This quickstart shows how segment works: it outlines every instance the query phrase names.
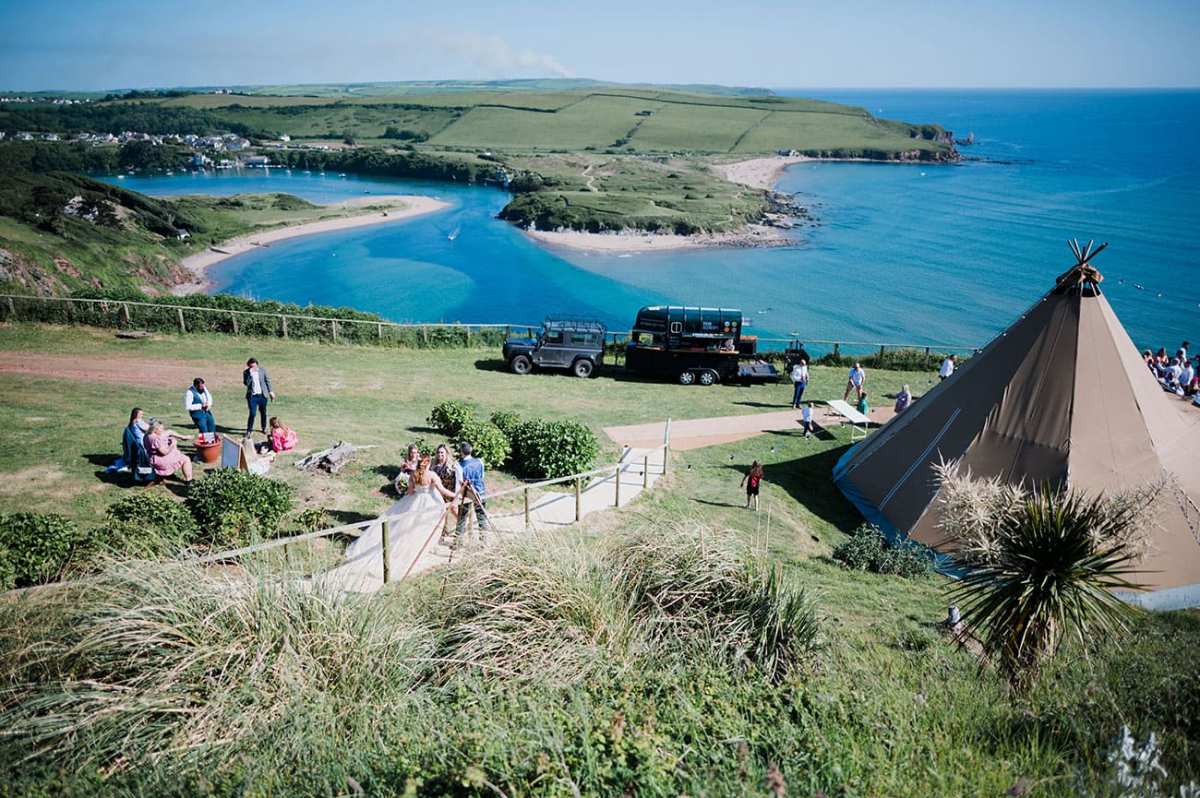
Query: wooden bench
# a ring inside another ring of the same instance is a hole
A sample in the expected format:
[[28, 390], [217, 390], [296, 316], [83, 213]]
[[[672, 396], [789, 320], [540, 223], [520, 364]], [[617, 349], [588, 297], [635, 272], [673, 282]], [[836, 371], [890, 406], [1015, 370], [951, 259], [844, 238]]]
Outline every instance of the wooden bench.
[[851, 441], [865, 439], [868, 434], [868, 427], [872, 423], [869, 417], [863, 414], [843, 400], [832, 400], [827, 403], [831, 410], [843, 417], [852, 425]]

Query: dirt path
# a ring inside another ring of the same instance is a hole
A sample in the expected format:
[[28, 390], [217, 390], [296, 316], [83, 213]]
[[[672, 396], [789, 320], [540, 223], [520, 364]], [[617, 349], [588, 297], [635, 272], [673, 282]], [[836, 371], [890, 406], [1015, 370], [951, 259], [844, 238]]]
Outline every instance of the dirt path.
[[195, 362], [184, 365], [145, 360], [140, 358], [91, 356], [80, 358], [75, 356], [34, 352], [0, 352], [0, 373], [101, 383], [158, 387], [178, 387], [181, 392], [198, 376], [203, 376], [210, 386], [221, 388], [240, 385], [241, 366], [237, 363]]

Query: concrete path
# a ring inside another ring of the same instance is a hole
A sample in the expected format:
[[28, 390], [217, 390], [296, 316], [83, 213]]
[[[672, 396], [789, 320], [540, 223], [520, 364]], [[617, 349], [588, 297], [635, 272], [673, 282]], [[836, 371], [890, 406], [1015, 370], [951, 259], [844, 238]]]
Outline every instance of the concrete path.
[[[526, 532], [523, 506], [518, 505], [516, 509], [494, 510], [489, 513], [490, 531], [480, 532], [472, 522], [463, 541], [453, 548], [444, 541], [428, 548], [419, 559], [413, 573], [418, 573], [469, 555], [472, 551]], [[624, 507], [631, 503], [648, 488], [653, 486], [663, 474], [663, 453], [661, 448], [627, 448], [620, 461], [619, 507]], [[565, 527], [576, 522], [576, 498], [572, 483], [563, 483], [569, 490], [541, 491], [530, 504], [530, 524], [533, 529]], [[611, 474], [594, 476], [581, 490], [579, 500], [579, 517], [618, 506], [616, 465]]]
[[[788, 409], [763, 413], [671, 421], [671, 450], [680, 451], [739, 441], [770, 431], [794, 431], [800, 428], [801, 410]], [[655, 422], [647, 424], [631, 425], [605, 428], [604, 432], [618, 444], [631, 447], [642, 447], [662, 442], [665, 430], [665, 422]], [[847, 421], [823, 404], [816, 404], [813, 409], [813, 421], [819, 428], [832, 429]], [[869, 415], [874, 424], [883, 424], [896, 414], [889, 403], [886, 407], [872, 409]]]

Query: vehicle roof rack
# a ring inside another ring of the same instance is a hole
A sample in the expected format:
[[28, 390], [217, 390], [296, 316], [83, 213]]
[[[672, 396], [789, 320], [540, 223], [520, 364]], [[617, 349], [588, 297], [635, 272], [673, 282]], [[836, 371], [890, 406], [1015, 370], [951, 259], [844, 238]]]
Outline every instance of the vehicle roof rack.
[[603, 322], [590, 317], [562, 315], [546, 316], [543, 324], [550, 329], [560, 329], [565, 328], [586, 330], [600, 332], [606, 332], [606, 327]]

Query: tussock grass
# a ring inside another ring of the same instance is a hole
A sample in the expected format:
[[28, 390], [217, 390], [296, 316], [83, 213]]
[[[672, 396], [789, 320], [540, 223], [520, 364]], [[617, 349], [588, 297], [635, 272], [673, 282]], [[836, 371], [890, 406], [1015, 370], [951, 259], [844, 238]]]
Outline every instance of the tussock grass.
[[444, 629], [437, 654], [445, 662], [444, 674], [465, 667], [503, 674], [571, 682], [603, 666], [631, 667], [645, 660], [700, 656], [737, 669], [757, 667], [771, 680], [781, 680], [805, 653], [816, 650], [820, 626], [806, 594], [732, 538], [722, 538], [698, 527], [647, 527], [616, 537], [598, 548], [558, 534], [543, 535], [474, 560], [448, 578], [444, 600], [438, 605], [443, 614], [430, 620]]
[[[74, 589], [38, 593], [0, 608], [1, 741], [22, 746], [28, 756], [51, 754], [76, 764], [118, 765], [125, 761], [152, 760], [168, 752], [200, 764], [250, 740], [286, 740], [292, 724], [360, 726], [372, 709], [416, 685], [431, 646], [429, 634], [412, 623], [394, 616], [386, 603], [306, 590], [299, 582], [268, 583], [249, 576], [218, 575], [195, 567], [133, 561], [112, 563], [98, 579]], [[305, 751], [292, 750], [299, 762]]]

